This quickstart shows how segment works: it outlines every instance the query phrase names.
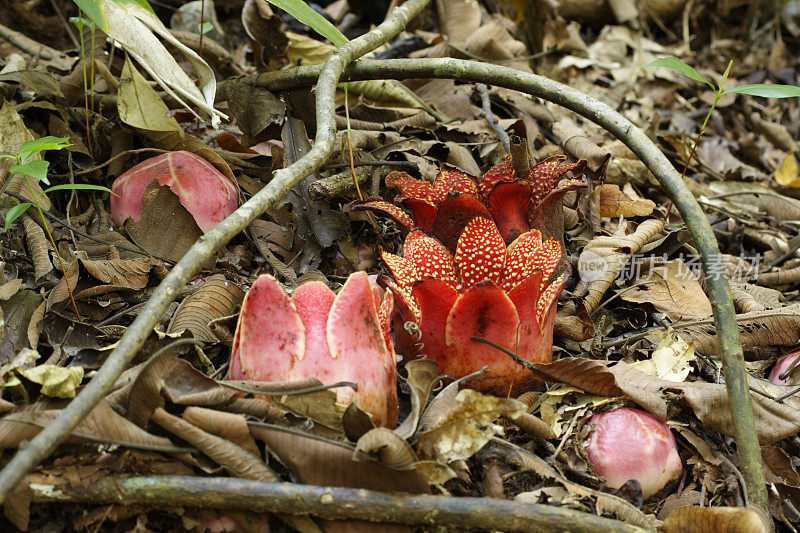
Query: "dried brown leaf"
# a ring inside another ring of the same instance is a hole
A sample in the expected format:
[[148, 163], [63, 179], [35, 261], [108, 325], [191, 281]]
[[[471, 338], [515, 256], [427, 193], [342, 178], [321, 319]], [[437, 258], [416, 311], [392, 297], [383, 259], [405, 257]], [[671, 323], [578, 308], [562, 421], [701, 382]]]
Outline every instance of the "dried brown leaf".
[[189, 362], [166, 353], [143, 364], [138, 374], [131, 384], [127, 397], [127, 415], [136, 425], [145, 426], [156, 408], [163, 407], [165, 398], [176, 404], [213, 406], [226, 403], [232, 399], [237, 391], [223, 387], [194, 368]]
[[[177, 451], [169, 439], [151, 435], [114, 411], [106, 401], [101, 401], [78, 425], [71, 434], [70, 441], [79, 442], [117, 444], [133, 448], [167, 451]], [[0, 421], [0, 449], [19, 447], [22, 442], [31, 440], [43, 428], [61, 414], [61, 409], [36, 409], [24, 407], [6, 415]]]
[[188, 407], [182, 415], [183, 419], [205, 431], [232, 442], [256, 456], [261, 455], [258, 448], [250, 433], [244, 416], [200, 407]]
[[89, 274], [103, 283], [112, 285], [117, 289], [129, 289], [136, 290], [144, 288], [147, 284], [149, 274], [153, 268], [155, 263], [154, 259], [138, 256], [140, 257], [129, 259], [94, 260], [79, 258], [80, 262]]
[[220, 341], [212, 331], [209, 325], [213, 320], [234, 314], [242, 300], [244, 293], [238, 286], [227, 280], [223, 274], [215, 274], [205, 281], [196, 292], [184, 299], [175, 312], [168, 328], [168, 333], [181, 333], [187, 330], [191, 332], [193, 337], [204, 342], [213, 343]]
[[[418, 449], [421, 457], [446, 463], [469, 458], [486, 444], [495, 434], [502, 433], [502, 427], [492, 422], [502, 416], [514, 417], [525, 412], [526, 406], [515, 399], [486, 396], [469, 389], [458, 391], [452, 401], [448, 401], [445, 409], [437, 408], [435, 416], [428, 417], [424, 429], [421, 423], [418, 435]], [[441, 401], [438, 396], [434, 403]]]
[[642, 216], [649, 216], [653, 211], [655, 207], [655, 203], [648, 199], [644, 199], [634, 195], [633, 189], [627, 186], [625, 192], [621, 191], [618, 185], [612, 184], [602, 184], [592, 192], [599, 195], [600, 209], [600, 216], [607, 218], [616, 218], [620, 216], [627, 218]]
[[202, 430], [189, 422], [168, 413], [159, 407], [153, 412], [152, 420], [166, 430], [191, 444], [235, 476], [243, 478], [264, 481], [279, 481], [278, 476], [263, 462], [259, 456], [232, 442]]
[[179, 198], [167, 187], [160, 186], [156, 179], [148, 185], [142, 198], [142, 206], [141, 217], [139, 221], [128, 219], [125, 224], [125, 228], [132, 240], [141, 248], [154, 255], [175, 261], [179, 260], [202, 234], [193, 217], [181, 204]]
[[665, 521], [661, 528], [662, 533], [681, 533], [689, 531], [700, 533], [769, 533], [772, 529], [760, 512], [753, 508], [733, 507], [682, 507], [672, 511]]
[[408, 377], [406, 381], [411, 391], [411, 410], [407, 418], [395, 429], [395, 433], [405, 440], [412, 437], [416, 431], [423, 411], [433, 389], [439, 381], [440, 376], [436, 362], [426, 359], [409, 360], [405, 366]]
[[[771, 346], [790, 346], [795, 345], [800, 337], [800, 306], [795, 304], [778, 309], [758, 311], [736, 315], [740, 333], [742, 346], [746, 356], [750, 359], [759, 359], [759, 352], [761, 348]], [[697, 353], [709, 355], [718, 355], [718, 348], [714, 325], [710, 324], [680, 328], [680, 335], [688, 342], [693, 342]]]
[[[681, 393], [683, 401], [691, 407], [698, 418], [707, 426], [728, 436], [734, 436], [732, 413], [725, 385], [701, 382], [677, 383], [653, 377], [638, 370], [623, 362], [619, 362], [609, 369], [616, 377], [618, 384], [628, 392], [637, 391], [651, 395], [661, 396], [665, 391]], [[786, 403], [779, 403], [760, 394], [751, 395], [759, 441], [764, 445], [774, 443], [800, 431], [800, 408]], [[776, 386], [764, 380], [749, 377], [748, 381], [750, 386], [773, 397], [777, 397], [785, 392], [784, 388]], [[666, 414], [666, 409], [662, 414], [653, 409], [653, 413], [664, 418]]]
[[375, 461], [353, 461], [355, 447], [282, 427], [263, 424], [250, 424], [250, 430], [255, 439], [263, 441], [274, 454], [306, 484], [358, 488], [387, 492], [430, 493], [429, 488], [424, 476], [414, 470], [397, 471]]

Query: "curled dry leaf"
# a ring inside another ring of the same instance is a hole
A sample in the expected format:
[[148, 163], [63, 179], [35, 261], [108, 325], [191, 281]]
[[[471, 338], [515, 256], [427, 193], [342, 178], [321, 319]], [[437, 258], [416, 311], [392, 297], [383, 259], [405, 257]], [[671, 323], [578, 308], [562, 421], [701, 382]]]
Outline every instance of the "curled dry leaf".
[[223, 387], [194, 368], [189, 362], [166, 353], [143, 364], [128, 390], [127, 397], [127, 417], [137, 425], [144, 426], [149, 420], [156, 408], [163, 407], [165, 398], [176, 404], [185, 405], [199, 405], [210, 406], [228, 403], [236, 394], [235, 390]]
[[672, 321], [689, 320], [700, 320], [710, 317], [712, 313], [711, 305], [696, 276], [688, 266], [680, 259], [675, 259], [665, 262], [655, 258], [642, 264], [643, 267], [639, 276], [631, 287], [620, 292], [620, 298], [628, 302], [643, 303], [650, 303], [658, 310], [667, 315]]
[[465, 389], [458, 392], [451, 401], [436, 399], [433, 403], [446, 401], [446, 405], [437, 407], [435, 416], [429, 417], [423, 430], [422, 423], [418, 437], [418, 450], [422, 457], [448, 463], [469, 458], [486, 444], [496, 434], [502, 434], [502, 427], [492, 422], [504, 415], [513, 418], [526, 411], [526, 406], [515, 399], [486, 396], [470, 389]]
[[411, 438], [416, 431], [421, 417], [433, 389], [439, 381], [438, 365], [434, 361], [427, 359], [419, 359], [406, 362], [405, 367], [408, 376], [406, 381], [411, 391], [411, 411], [405, 420], [395, 429], [395, 433], [403, 439]]
[[260, 455], [258, 448], [250, 433], [244, 416], [238, 414], [228, 413], [201, 407], [188, 407], [182, 415], [183, 419], [203, 430], [233, 443], [256, 456]]
[[766, 533], [773, 530], [757, 508], [729, 507], [682, 507], [672, 511], [665, 521], [660, 530], [664, 533], [680, 533], [688, 531], [699, 533]]
[[221, 274], [215, 274], [205, 281], [196, 292], [183, 300], [175, 312], [168, 328], [168, 333], [180, 333], [186, 330], [191, 331], [193, 337], [204, 342], [213, 343], [219, 342], [217, 335], [211, 330], [210, 323], [216, 319], [234, 314], [242, 300], [244, 293], [240, 288]]
[[279, 481], [278, 476], [263, 462], [259, 456], [226, 439], [204, 431], [187, 421], [168, 413], [160, 407], [153, 412], [152, 421], [176, 436], [188, 442], [234, 475], [241, 478], [265, 481]]
[[[35, 367], [15, 370], [20, 381], [25, 380], [38, 386], [38, 393], [46, 396], [58, 398], [74, 398], [76, 393], [76, 389], [80, 384], [83, 379], [84, 373], [84, 368], [76, 366], [65, 367], [49, 364], [44, 364]], [[14, 382], [11, 380], [4, 385], [6, 386], [13, 386]]]
[[419, 460], [412, 447], [401, 437], [393, 431], [386, 428], [376, 428], [364, 434], [358, 441], [354, 454], [354, 458], [360, 460], [371, 458], [395, 470], [401, 470], [412, 469]]
[[[742, 346], [746, 357], [750, 359], [759, 359], [764, 358], [758, 354], [763, 347], [774, 346], [794, 346], [800, 336], [800, 306], [793, 304], [779, 309], [763, 310], [748, 313], [738, 314], [736, 318], [740, 333]], [[714, 326], [709, 324], [680, 328], [680, 335], [688, 342], [692, 342], [697, 353], [709, 355], [718, 355], [718, 349]]]
[[[71, 433], [70, 442], [81, 442], [115, 444], [133, 448], [170, 452], [177, 451], [168, 438], [153, 436], [113, 410], [108, 402], [102, 400], [78, 425]], [[0, 449], [18, 448], [22, 442], [29, 441], [44, 427], [48, 425], [61, 414], [61, 409], [49, 409], [40, 403], [38, 411], [26, 407], [15, 410], [0, 419]]]
[[378, 462], [352, 460], [355, 450], [353, 446], [311, 435], [287, 428], [264, 424], [250, 424], [250, 432], [256, 439], [264, 442], [267, 446], [303, 483], [316, 485], [359, 488], [384, 492], [430, 493], [426, 478], [415, 470], [393, 470]]
[[584, 249], [580, 256], [578, 269], [581, 279], [573, 293], [577, 297], [583, 297], [585, 306], [588, 312], [593, 311], [602, 300], [605, 293], [632, 255], [638, 252], [641, 247], [655, 238], [665, 228], [665, 222], [660, 219], [650, 219], [639, 225], [633, 233], [626, 234], [627, 224], [623, 224], [610, 236], [599, 236], [593, 239]]
[[656, 205], [653, 201], [639, 197], [629, 184], [621, 191], [618, 185], [612, 184], [602, 184], [593, 191], [593, 194], [599, 195], [600, 211], [600, 216], [606, 218], [616, 218], [620, 216], [627, 218], [642, 216], [649, 216], [653, 211]]

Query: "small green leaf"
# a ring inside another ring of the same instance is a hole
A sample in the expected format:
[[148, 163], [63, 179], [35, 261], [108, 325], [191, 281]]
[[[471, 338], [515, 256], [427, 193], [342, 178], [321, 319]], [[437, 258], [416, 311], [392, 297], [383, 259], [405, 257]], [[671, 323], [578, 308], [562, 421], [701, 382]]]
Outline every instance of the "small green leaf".
[[23, 174], [34, 178], [43, 182], [49, 186], [49, 182], [46, 177], [49, 164], [49, 162], [45, 160], [38, 160], [34, 161], [30, 161], [26, 163], [18, 165], [14, 165], [8, 169], [11, 174]]
[[720, 82], [719, 87], [721, 89], [726, 81], [732, 67], [733, 60], [730, 60], [728, 65], [724, 73]]
[[69, 137], [63, 137], [45, 136], [25, 143], [19, 148], [19, 155], [20, 159], [23, 163], [29, 160], [32, 155], [39, 152], [49, 150], [59, 150], [73, 144], [69, 142]]
[[94, 23], [90, 19], [83, 17], [70, 17], [69, 22], [76, 26], [80, 32], [85, 27], [89, 29], [94, 28]]
[[789, 85], [765, 84], [751, 84], [749, 85], [741, 85], [725, 91], [724, 94], [746, 94], [754, 96], [758, 96], [768, 98], [777, 98], [800, 97], [800, 87]]
[[74, 2], [98, 28], [106, 32], [108, 31], [108, 23], [104, 12], [101, 7], [102, 0], [73, 0]]
[[29, 202], [24, 202], [14, 206], [7, 211], [5, 218], [5, 224], [3, 232], [7, 231], [8, 227], [26, 211], [33, 204]]
[[708, 85], [716, 91], [716, 87], [706, 78], [692, 67], [675, 57], [663, 57], [655, 60], [643, 66], [644, 68], [651, 67], [665, 67], [677, 71], [686, 76], [692, 79]]
[[308, 25], [318, 33], [329, 40], [338, 47], [340, 47], [349, 41], [339, 30], [302, 0], [267, 0], [268, 2], [285, 11], [304, 24]]
[[110, 193], [119, 196], [108, 188], [104, 186], [95, 185], [89, 184], [63, 184], [50, 187], [44, 190], [43, 193], [47, 194], [47, 193], [60, 190], [96, 190]]
[[213, 29], [213, 24], [210, 22], [206, 21], [201, 24], [198, 24], [198, 32], [201, 34], [205, 34], [209, 32]]

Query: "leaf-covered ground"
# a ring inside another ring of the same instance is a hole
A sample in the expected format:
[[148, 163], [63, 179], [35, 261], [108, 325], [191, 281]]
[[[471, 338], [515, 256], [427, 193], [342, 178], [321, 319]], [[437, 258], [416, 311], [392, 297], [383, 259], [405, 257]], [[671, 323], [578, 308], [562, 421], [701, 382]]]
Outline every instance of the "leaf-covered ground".
[[[507, 89], [443, 79], [353, 82], [337, 93], [335, 150], [327, 162], [211, 257], [176, 298], [110, 393], [4, 502], [0, 530], [58, 531], [376, 531], [375, 524], [170, 503], [109, 504], [126, 477], [164, 475], [217, 477], [460, 497], [492, 497], [598, 514], [647, 530], [688, 531], [694, 523], [709, 520], [713, 531], [762, 530], [767, 526], [747, 504], [705, 278], [690, 232], [653, 175], [626, 146], [595, 124], [552, 104]], [[800, 343], [800, 172], [795, 154], [800, 128], [799, 101], [730, 94], [719, 100], [702, 136], [698, 136], [715, 97], [713, 89], [666, 68], [641, 68], [659, 57], [677, 56], [715, 84], [733, 60], [724, 89], [747, 84], [798, 85], [800, 1], [573, 0], [501, 1], [438, 0], [421, 13], [400, 35], [369, 56], [376, 59], [451, 57], [498, 64], [553, 78], [606, 103], [645, 131], [674, 164], [710, 221], [725, 261], [746, 361], [774, 528], [793, 532], [800, 521], [800, 397], [791, 395], [800, 376], [775, 384], [790, 365], [774, 365]], [[354, 407], [347, 409], [315, 379], [275, 384], [231, 379], [231, 350], [242, 298], [259, 274], [271, 274], [290, 292], [306, 281], [322, 281], [337, 291], [353, 272], [387, 275], [380, 251], [400, 253], [404, 237], [398, 224], [352, 207], [367, 198], [393, 201], [399, 191], [384, 180], [392, 170], [431, 181], [445, 162], [480, 177], [520, 141], [534, 163], [562, 153], [571, 161], [587, 159], [586, 186], [563, 197], [565, 261], [573, 272], [558, 302], [552, 364], [536, 371], [537, 382], [510, 398], [480, 394], [444, 378], [419, 344], [399, 350], [399, 426], [374, 429], [368, 415]], [[275, 172], [302, 158], [313, 145], [317, 119], [312, 86], [270, 93], [255, 75], [323, 62], [335, 47], [307, 26], [262, 0], [153, 1], [151, 25], [108, 0], [109, 26], [95, 31], [70, 0], [28, 0], [0, 5], [0, 153], [17, 156], [24, 143], [46, 136], [67, 138], [71, 146], [32, 155], [49, 162], [49, 185], [86, 184], [111, 188], [116, 177], [152, 156], [183, 150], [201, 156], [244, 202], [268, 184]], [[8, 222], [0, 240], [3, 267], [0, 282], [0, 467], [52, 420], [92, 377], [167, 273], [207, 228], [176, 193], [204, 196], [211, 185], [144, 186], [137, 220], [113, 217], [109, 192], [66, 187], [41, 195], [47, 184], [7, 171], [20, 161], [0, 158], [0, 211]], [[664, 488], [645, 498], [637, 481], [610, 490], [592, 467], [584, 444], [595, 426], [592, 415], [622, 406], [640, 408], [669, 423], [684, 470]], [[385, 19], [390, 2], [338, 0], [318, 9], [351, 40]], [[37, 197], [47, 224], [35, 208], [16, 207]], [[166, 27], [155, 40], [150, 28], [157, 17]], [[493, 529], [478, 517], [463, 529]], [[700, 508], [724, 508], [701, 518], [692, 513]], [[179, 179], [172, 166], [161, 177]]]

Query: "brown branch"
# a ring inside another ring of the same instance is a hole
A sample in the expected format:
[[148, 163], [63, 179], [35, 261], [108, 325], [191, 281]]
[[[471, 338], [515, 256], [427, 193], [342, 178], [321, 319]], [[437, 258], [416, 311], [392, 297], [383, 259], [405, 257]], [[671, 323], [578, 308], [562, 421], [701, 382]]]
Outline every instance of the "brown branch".
[[187, 507], [226, 510], [241, 510], [298, 515], [311, 515], [330, 520], [344, 520], [351, 519], [412, 525], [442, 526], [451, 528], [530, 532], [619, 533], [642, 533], [647, 530], [611, 519], [562, 507], [523, 503], [493, 498], [458, 497], [385, 493], [359, 489], [314, 486], [276, 482], [263, 482], [229, 478], [212, 478], [185, 476], [119, 477], [106, 478], [76, 488], [67, 483], [47, 486], [47, 490], [36, 484], [31, 485], [34, 503], [79, 503], [132, 505], [159, 508]]

